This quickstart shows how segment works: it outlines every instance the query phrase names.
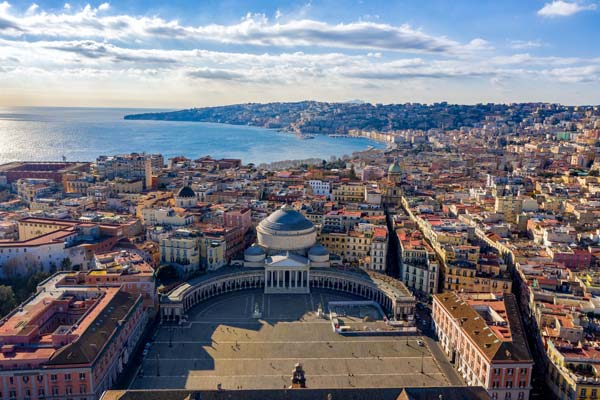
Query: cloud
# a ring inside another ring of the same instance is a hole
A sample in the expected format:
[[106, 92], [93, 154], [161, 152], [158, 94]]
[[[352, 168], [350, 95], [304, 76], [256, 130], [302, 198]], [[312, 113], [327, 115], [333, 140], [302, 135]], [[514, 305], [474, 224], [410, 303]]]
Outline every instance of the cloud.
[[526, 41], [522, 40], [512, 40], [510, 43], [510, 48], [518, 50], [524, 50], [528, 49], [537, 48], [544, 46], [544, 43], [539, 40], [530, 40]]
[[279, 17], [272, 22], [263, 14], [247, 14], [240, 22], [229, 25], [220, 25], [214, 24], [198, 26], [183, 25], [176, 20], [166, 20], [159, 17], [120, 15], [100, 15], [99, 12], [108, 9], [109, 3], [103, 3], [96, 9], [88, 5], [74, 13], [43, 13], [19, 16], [6, 14], [7, 20], [20, 29], [12, 32], [14, 37], [22, 37], [26, 35], [67, 40], [82, 39], [131, 40], [160, 40], [164, 39], [200, 42], [208, 42], [265, 47], [273, 46], [286, 47], [318, 47], [397, 51], [404, 52], [441, 53], [457, 54], [472, 51], [479, 51], [488, 46], [487, 42], [477, 37], [466, 44], [441, 36], [434, 36], [407, 25], [394, 25], [364, 21], [334, 24], [308, 19], [298, 19], [281, 22]]
[[594, 4], [584, 5], [578, 2], [572, 2], [560, 0], [555, 0], [550, 3], [545, 3], [543, 7], [539, 10], [538, 10], [537, 14], [544, 17], [559, 17], [570, 16], [583, 11], [592, 10], [596, 10], [597, 6], [598, 5]]
[[193, 70], [187, 72], [187, 76], [194, 78], [208, 79], [213, 80], [237, 80], [245, 77], [245, 75], [241, 73], [220, 69], [201, 68]]
[[26, 10], [26, 14], [28, 15], [35, 14], [35, 13], [39, 7], [36, 3], [34, 3]]
[[71, 7], [70, 3], [65, 3], [63, 7], [64, 9], [69, 10], [71, 9]]
[[161, 63], [176, 63], [177, 61], [173, 58], [157, 55], [151, 51], [122, 49], [110, 44], [91, 41], [73, 41], [69, 42], [52, 42], [43, 47], [48, 49], [59, 50], [59, 51], [73, 53], [87, 58], [94, 59], [105, 58], [115, 62], [132, 62], [148, 64]]

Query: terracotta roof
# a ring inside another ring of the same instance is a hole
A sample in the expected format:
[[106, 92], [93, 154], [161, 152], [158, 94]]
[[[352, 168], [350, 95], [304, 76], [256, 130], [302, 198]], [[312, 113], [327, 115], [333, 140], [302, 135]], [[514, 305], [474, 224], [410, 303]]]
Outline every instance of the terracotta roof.
[[135, 304], [139, 297], [129, 293], [118, 291], [106, 306], [98, 310], [97, 316], [77, 340], [62, 348], [53, 355], [47, 364], [52, 365], [81, 364], [92, 363], [100, 353], [108, 341], [121, 327], [120, 321], [124, 319], [129, 313]]
[[486, 320], [470, 305], [455, 293], [443, 293], [434, 296], [442, 307], [455, 319], [460, 323], [462, 329], [471, 340], [489, 360], [519, 362], [527, 361], [531, 362], [532, 358], [527, 345], [523, 328], [519, 318], [519, 312], [513, 295], [509, 294], [505, 295], [504, 301], [506, 308], [511, 336], [511, 340], [506, 340], [506, 337], [499, 337], [497, 333], [487, 325]]

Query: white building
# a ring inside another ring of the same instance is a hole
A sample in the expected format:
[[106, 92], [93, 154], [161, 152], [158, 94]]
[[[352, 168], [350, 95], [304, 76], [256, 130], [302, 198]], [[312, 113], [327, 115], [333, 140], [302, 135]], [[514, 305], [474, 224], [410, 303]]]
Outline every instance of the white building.
[[329, 200], [331, 197], [331, 186], [330, 182], [326, 181], [318, 180], [309, 180], [308, 183], [314, 195], [324, 196]]

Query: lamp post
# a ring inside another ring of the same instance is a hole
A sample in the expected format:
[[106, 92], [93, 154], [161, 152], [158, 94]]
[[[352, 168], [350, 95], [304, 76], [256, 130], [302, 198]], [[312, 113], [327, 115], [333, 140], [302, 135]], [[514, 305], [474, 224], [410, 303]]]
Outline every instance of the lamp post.
[[421, 351], [421, 374], [424, 374], [424, 364], [423, 366], [424, 360], [424, 351]]
[[157, 365], [156, 374], [158, 378], [160, 375], [160, 368], [159, 357], [159, 353], [157, 351], [156, 357], [156, 361]]
[[173, 329], [172, 326], [169, 330], [169, 345], [170, 349], [172, 347], [173, 335]]

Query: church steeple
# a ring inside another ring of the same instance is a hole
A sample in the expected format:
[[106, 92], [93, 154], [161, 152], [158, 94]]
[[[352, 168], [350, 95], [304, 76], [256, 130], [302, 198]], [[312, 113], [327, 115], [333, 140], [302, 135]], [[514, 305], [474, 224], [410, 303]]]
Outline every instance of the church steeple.
[[388, 170], [388, 180], [393, 183], [400, 183], [402, 175], [402, 169], [399, 163], [397, 157], [389, 167]]

